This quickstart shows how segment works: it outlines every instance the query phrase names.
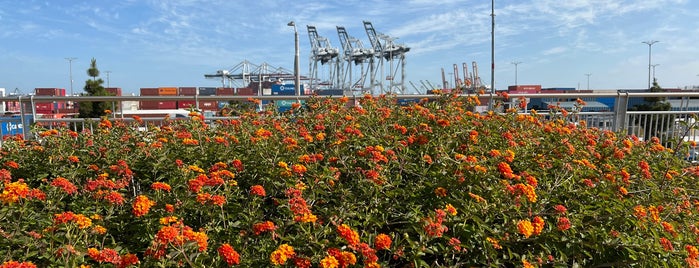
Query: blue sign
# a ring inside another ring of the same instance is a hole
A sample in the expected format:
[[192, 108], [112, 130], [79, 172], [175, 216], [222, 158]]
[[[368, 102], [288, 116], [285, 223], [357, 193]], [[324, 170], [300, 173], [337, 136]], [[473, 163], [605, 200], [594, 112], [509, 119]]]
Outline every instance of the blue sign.
[[6, 120], [2, 120], [0, 123], [0, 127], [2, 128], [0, 132], [2, 136], [13, 135], [22, 134], [24, 126], [19, 118], [15, 118], [17, 119]]

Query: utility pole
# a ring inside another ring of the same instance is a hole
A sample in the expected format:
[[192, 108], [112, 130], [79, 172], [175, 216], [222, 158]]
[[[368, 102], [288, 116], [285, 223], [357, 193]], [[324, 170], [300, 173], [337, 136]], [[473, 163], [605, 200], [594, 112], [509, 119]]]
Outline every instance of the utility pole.
[[647, 44], [649, 48], [649, 52], [648, 75], [648, 89], [652, 88], [651, 87], [651, 68], [652, 64], [651, 57], [651, 49], [652, 45], [660, 41], [652, 40], [651, 40], [649, 41], [644, 41], [641, 43]]
[[587, 90], [590, 90], [590, 79], [591, 73], [587, 73], [585, 74], [587, 77]]
[[107, 71], [109, 70], [105, 71], [107, 78], [107, 88], [111, 87], [110, 86], [110, 75], [111, 71]]
[[522, 63], [521, 61], [512, 61], [514, 62], [510, 62], [514, 65], [515, 65], [515, 86], [519, 85], [518, 84], [518, 65]]
[[70, 88], [70, 95], [73, 96], [73, 86], [72, 69], [72, 61], [76, 60], [78, 58], [74, 57], [66, 57], [68, 58], [64, 58], [69, 62], [69, 70]]

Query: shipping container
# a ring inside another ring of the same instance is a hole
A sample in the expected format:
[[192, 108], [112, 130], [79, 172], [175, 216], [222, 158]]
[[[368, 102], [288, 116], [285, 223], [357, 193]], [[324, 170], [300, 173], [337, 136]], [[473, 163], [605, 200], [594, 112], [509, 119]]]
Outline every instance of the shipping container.
[[508, 92], [513, 91], [518, 91], [522, 93], [526, 92], [529, 93], [536, 93], [540, 91], [541, 91], [542, 88], [541, 85], [515, 85], [513, 86], [508, 86]]
[[193, 100], [189, 101], [189, 100], [185, 101], [178, 101], [177, 108], [180, 109], [188, 109], [192, 107], [196, 107], [196, 102]]
[[[278, 107], [292, 107], [293, 103], [296, 103], [300, 101], [294, 100], [276, 100], [274, 104]], [[301, 105], [305, 105], [305, 100], [300, 100]]]
[[[272, 88], [272, 95], [295, 95], [295, 85], [293, 84], [273, 84], [271, 88]], [[301, 92], [303, 92], [303, 85], [301, 85]], [[291, 92], [291, 94], [288, 93]]]
[[139, 104], [140, 109], [176, 109], [177, 105], [177, 101], [141, 101]]
[[235, 89], [233, 88], [225, 88], [221, 87], [216, 89], [216, 94], [214, 95], [221, 96], [230, 96], [235, 95]]
[[210, 111], [214, 111], [218, 110], [218, 102], [216, 101], [199, 101], [199, 109], [204, 110]]
[[105, 88], [105, 91], [109, 94], [113, 96], [122, 96], [122, 90], [121, 88], [117, 88], [111, 87], [109, 88]]
[[341, 89], [327, 89], [325, 90], [320, 90], [316, 91], [318, 95], [323, 96], [342, 96], [344, 95], [344, 91]]
[[179, 90], [178, 95], [183, 96], [193, 96], [197, 95], [197, 88], [195, 87], [180, 87]]
[[257, 95], [257, 93], [255, 89], [251, 88], [237, 88], [237, 95], [244, 96], [253, 96]]
[[159, 95], [162, 96], [176, 96], [178, 93], [178, 88], [176, 87], [159, 87], [158, 90]]
[[60, 88], [35, 88], [35, 95], [40, 96], [65, 96], [65, 90]]
[[157, 88], [140, 88], [140, 96], [158, 96], [159, 94], [159, 89]]
[[217, 88], [213, 87], [199, 87], [199, 95], [202, 96], [212, 96], [216, 95], [216, 92]]

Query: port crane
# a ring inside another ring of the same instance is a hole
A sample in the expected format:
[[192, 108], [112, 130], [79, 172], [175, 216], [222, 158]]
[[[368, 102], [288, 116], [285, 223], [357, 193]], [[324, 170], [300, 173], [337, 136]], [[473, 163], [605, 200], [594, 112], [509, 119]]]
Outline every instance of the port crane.
[[[319, 36], [316, 27], [311, 25], [307, 25], [307, 29], [311, 46], [311, 53], [309, 65], [309, 69], [311, 81], [318, 79], [321, 80], [320, 85], [314, 85], [313, 82], [309, 85], [311, 89], [334, 89], [339, 83], [339, 64], [338, 60], [339, 50], [331, 46], [330, 42], [327, 38]], [[328, 73], [329, 75], [325, 81], [319, 77], [318, 70], [318, 63], [328, 66]]]
[[[349, 36], [344, 26], [336, 26], [340, 42], [341, 42], [343, 51], [342, 56], [342, 61], [340, 61], [340, 81], [342, 81], [341, 87], [346, 95], [353, 95], [352, 91], [360, 91], [364, 94], [367, 89], [365, 84], [369, 69], [367, 66], [373, 64], [373, 57], [374, 53], [372, 49], [364, 48], [362, 43], [359, 39]], [[354, 74], [359, 74], [357, 79]]]
[[[401, 93], [405, 91], [404, 79], [405, 77], [405, 55], [411, 48], [394, 43], [395, 38], [382, 34], [378, 34], [374, 28], [372, 23], [368, 21], [363, 21], [364, 27], [374, 52], [374, 57], [377, 61], [370, 65], [370, 83], [371, 93], [374, 94], [374, 91], [377, 87], [381, 94], [386, 93]], [[381, 80], [377, 81], [377, 76], [382, 80], [384, 76], [384, 69], [386, 60], [388, 63], [388, 75], [385, 79], [390, 82], [385, 86]], [[396, 75], [400, 75], [400, 79], [396, 79]], [[400, 74], [397, 73], [400, 68]], [[380, 40], [384, 41], [383, 45]]]

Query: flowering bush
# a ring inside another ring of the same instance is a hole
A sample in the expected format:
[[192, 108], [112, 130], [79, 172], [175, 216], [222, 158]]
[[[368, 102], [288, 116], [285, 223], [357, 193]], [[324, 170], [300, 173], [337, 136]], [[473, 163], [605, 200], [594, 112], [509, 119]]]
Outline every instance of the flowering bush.
[[372, 267], [475, 266], [505, 267], [560, 266], [699, 266], [699, 201], [696, 197], [699, 169], [680, 160], [687, 144], [667, 149], [656, 139], [642, 141], [632, 136], [586, 127], [584, 122], [571, 122], [573, 114], [563, 111], [551, 115], [471, 112], [478, 98], [446, 95], [400, 107], [392, 97], [363, 97], [358, 106], [347, 105], [348, 99], [313, 98], [283, 114], [244, 112], [238, 118], [208, 124], [195, 113], [187, 120], [165, 120], [163, 126], [145, 126], [143, 121], [102, 120], [93, 132], [78, 133], [67, 128], [34, 129], [39, 141], [27, 141], [17, 137], [7, 137], [0, 152], [0, 257], [0, 267], [97, 266], [202, 266]]

